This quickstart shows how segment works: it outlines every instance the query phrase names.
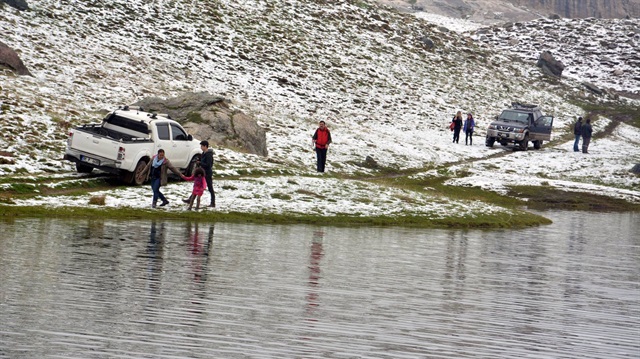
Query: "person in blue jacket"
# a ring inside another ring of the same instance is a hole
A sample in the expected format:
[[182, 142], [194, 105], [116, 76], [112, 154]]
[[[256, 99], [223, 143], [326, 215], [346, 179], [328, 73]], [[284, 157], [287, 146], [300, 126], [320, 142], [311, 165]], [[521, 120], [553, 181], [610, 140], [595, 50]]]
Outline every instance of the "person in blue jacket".
[[466, 120], [464, 122], [463, 131], [466, 135], [465, 140], [465, 145], [472, 145], [472, 138], [475, 126], [475, 122], [471, 113], [468, 113], [467, 116]]

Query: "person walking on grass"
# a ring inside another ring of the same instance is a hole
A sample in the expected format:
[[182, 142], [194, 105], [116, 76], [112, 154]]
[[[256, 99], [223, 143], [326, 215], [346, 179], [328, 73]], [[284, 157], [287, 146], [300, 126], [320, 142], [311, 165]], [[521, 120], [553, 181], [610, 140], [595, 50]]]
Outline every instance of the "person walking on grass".
[[312, 142], [314, 149], [316, 153], [317, 163], [317, 172], [321, 173], [325, 172], [326, 156], [329, 145], [332, 141], [330, 131], [326, 126], [325, 121], [320, 121], [319, 126], [312, 137]]
[[593, 130], [592, 129], [589, 118], [587, 118], [585, 123], [581, 128], [581, 135], [583, 140], [582, 149], [582, 153], [587, 154], [589, 153], [588, 149], [592, 135]]
[[458, 111], [456, 115], [454, 116], [452, 120], [453, 126], [453, 143], [457, 143], [459, 142], [460, 132], [461, 130], [463, 125], [463, 121], [461, 111]]
[[191, 210], [195, 200], [196, 204], [195, 210], [199, 210], [200, 203], [201, 201], [201, 197], [207, 187], [207, 182], [205, 178], [205, 171], [200, 167], [196, 168], [193, 175], [188, 177], [184, 177], [185, 181], [194, 181], [192, 193], [188, 200], [188, 206], [187, 210]]
[[574, 152], [579, 152], [579, 144], [581, 135], [582, 127], [582, 122], [583, 118], [582, 117], [578, 117], [578, 119], [574, 126], [574, 133], [575, 139], [573, 148]]
[[168, 158], [165, 157], [165, 152], [163, 149], [159, 149], [156, 156], [155, 154], [150, 161], [141, 172], [139, 175], [140, 179], [146, 177], [151, 179], [151, 186], [153, 193], [152, 208], [156, 208], [158, 199], [162, 201], [160, 207], [166, 206], [169, 202], [160, 191], [160, 187], [166, 185], [168, 181], [168, 177], [167, 170], [170, 170], [177, 175], [184, 179], [184, 175], [176, 168], [171, 163]]
[[472, 145], [472, 138], [475, 126], [475, 122], [471, 113], [467, 113], [467, 118], [464, 122], [464, 125], [463, 130], [466, 136], [465, 139], [465, 145], [470, 144], [468, 145]]

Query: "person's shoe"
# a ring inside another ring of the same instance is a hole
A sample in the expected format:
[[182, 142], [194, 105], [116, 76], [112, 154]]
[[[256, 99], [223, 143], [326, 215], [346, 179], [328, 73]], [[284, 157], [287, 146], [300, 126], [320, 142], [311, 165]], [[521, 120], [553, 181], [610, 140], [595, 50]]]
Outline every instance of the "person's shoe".
[[162, 207], [167, 206], [165, 205], [169, 204], [169, 201], [164, 201], [158, 206]]
[[190, 199], [188, 198], [186, 199], [182, 199], [183, 204], [184, 203], [187, 203], [187, 205], [190, 201]]
[[154, 203], [156, 202], [152, 203], [151, 208], [156, 208], [156, 203]]

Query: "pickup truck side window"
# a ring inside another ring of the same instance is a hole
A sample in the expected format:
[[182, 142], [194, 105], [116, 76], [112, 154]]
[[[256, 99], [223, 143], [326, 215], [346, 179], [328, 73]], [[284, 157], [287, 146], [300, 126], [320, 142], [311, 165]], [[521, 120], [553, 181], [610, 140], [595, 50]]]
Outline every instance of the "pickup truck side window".
[[110, 124], [135, 131], [144, 134], [148, 134], [149, 130], [146, 123], [132, 120], [130, 119], [113, 114], [112, 114], [105, 118], [105, 122]]
[[169, 125], [166, 123], [159, 123], [155, 126], [157, 127], [158, 137], [161, 140], [168, 140], [170, 139], [169, 132]]
[[182, 128], [174, 124], [171, 124], [171, 126], [172, 136], [173, 140], [182, 141], [186, 141], [187, 139], [187, 135]]

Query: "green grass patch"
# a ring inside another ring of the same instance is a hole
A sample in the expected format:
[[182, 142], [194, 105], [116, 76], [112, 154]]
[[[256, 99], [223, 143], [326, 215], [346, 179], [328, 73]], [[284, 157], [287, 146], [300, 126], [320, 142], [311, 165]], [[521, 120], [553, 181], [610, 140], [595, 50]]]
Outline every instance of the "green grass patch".
[[27, 217], [31, 218], [100, 219], [126, 220], [137, 219], [158, 219], [159, 214], [164, 220], [196, 220], [203, 222], [249, 223], [262, 224], [304, 224], [340, 227], [345, 226], [393, 226], [427, 228], [517, 228], [541, 225], [552, 223], [549, 219], [538, 215], [518, 210], [507, 213], [493, 214], [484, 214], [462, 219], [457, 216], [441, 218], [432, 218], [428, 216], [409, 215], [364, 217], [344, 214], [335, 216], [330, 216], [302, 214], [276, 214], [208, 211], [207, 217], [202, 215], [203, 211], [194, 211], [176, 212], [151, 209], [89, 207], [58, 207], [54, 208], [39, 206], [9, 206], [0, 204], [0, 217], [7, 218]]
[[526, 203], [528, 208], [537, 210], [556, 209], [571, 210], [615, 212], [640, 211], [640, 204], [635, 204], [621, 199], [595, 194], [583, 192], [569, 192], [549, 187], [537, 186], [511, 186], [508, 195], [529, 199]]

